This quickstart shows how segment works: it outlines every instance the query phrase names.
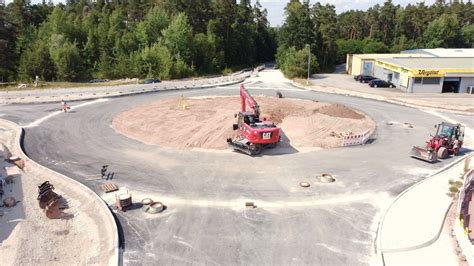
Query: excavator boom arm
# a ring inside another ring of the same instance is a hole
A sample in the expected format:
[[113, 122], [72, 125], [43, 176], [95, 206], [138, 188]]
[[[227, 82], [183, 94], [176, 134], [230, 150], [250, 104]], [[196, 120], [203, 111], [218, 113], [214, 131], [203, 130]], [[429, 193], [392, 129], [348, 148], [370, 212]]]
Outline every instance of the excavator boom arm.
[[246, 108], [247, 106], [253, 109], [254, 113], [254, 116], [258, 119], [260, 115], [260, 111], [258, 103], [255, 100], [245, 88], [243, 84], [241, 84], [240, 87], [240, 93], [242, 109], [242, 112], [246, 112]]

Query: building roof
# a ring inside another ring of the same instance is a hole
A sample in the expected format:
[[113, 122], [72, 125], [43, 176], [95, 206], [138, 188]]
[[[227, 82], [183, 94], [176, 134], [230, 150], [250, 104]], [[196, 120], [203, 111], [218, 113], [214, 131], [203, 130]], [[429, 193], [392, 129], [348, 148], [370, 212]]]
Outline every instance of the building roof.
[[401, 51], [402, 54], [424, 54], [429, 55], [435, 57], [474, 57], [474, 49], [472, 48], [447, 49], [445, 48], [437, 48], [433, 49], [418, 49]]
[[412, 53], [400, 54], [396, 54], [390, 53], [392, 54], [354, 54], [353, 57], [357, 57], [361, 59], [371, 59], [388, 58], [396, 58], [403, 57], [401, 58], [408, 57], [431, 57], [433, 56], [425, 53], [421, 54]]
[[433, 57], [424, 57], [420, 58], [390, 58], [380, 59], [379, 61], [388, 63], [390, 64], [412, 69], [470, 69], [474, 69], [474, 57], [463, 58]]

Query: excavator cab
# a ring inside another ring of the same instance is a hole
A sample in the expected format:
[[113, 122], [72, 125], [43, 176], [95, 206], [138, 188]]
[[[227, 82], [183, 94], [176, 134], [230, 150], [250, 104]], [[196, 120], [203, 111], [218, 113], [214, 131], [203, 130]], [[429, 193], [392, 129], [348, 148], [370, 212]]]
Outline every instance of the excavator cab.
[[254, 113], [250, 113], [246, 112], [247, 113], [242, 113], [243, 115], [243, 119], [244, 123], [245, 123], [249, 125], [255, 124], [255, 123], [259, 122], [253, 114]]
[[238, 130], [236, 129], [242, 128], [243, 124], [244, 123], [251, 126], [252, 125], [260, 121], [257, 120], [259, 119], [256, 119], [254, 114], [250, 112], [239, 112], [238, 117], [237, 124], [234, 124], [233, 126], [233, 130]]

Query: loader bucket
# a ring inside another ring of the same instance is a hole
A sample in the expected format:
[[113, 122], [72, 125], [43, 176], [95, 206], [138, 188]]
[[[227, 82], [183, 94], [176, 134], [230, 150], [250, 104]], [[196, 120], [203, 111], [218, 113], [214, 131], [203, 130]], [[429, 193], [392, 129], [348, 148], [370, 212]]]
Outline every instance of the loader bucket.
[[431, 163], [437, 161], [437, 153], [432, 150], [430, 150], [416, 146], [414, 146], [411, 151], [410, 156], [421, 160], [426, 161]]

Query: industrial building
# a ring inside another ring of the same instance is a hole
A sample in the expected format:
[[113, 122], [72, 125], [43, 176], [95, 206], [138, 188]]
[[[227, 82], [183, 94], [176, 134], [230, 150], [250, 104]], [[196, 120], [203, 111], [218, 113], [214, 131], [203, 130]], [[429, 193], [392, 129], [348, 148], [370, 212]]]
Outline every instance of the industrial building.
[[427, 57], [423, 58], [389, 58], [377, 60], [374, 69], [374, 76], [380, 79], [389, 81], [399, 88], [408, 92], [423, 92], [462, 93], [468, 92], [469, 86], [474, 86], [474, 58], [446, 58]]
[[380, 59], [391, 58], [402, 58], [406, 57], [410, 58], [415, 57], [431, 57], [431, 55], [423, 54], [415, 54], [409, 53], [411, 54], [352, 54], [354, 55], [349, 54], [347, 55], [346, 64], [346, 73], [350, 75], [367, 75], [374, 76], [374, 68], [376, 61]]
[[351, 75], [369, 75], [392, 83], [399, 89], [411, 93], [470, 93], [474, 92], [474, 49], [419, 49], [415, 50], [402, 51], [400, 54], [375, 54], [347, 55], [346, 72]]
[[469, 57], [474, 58], [474, 49], [466, 48], [454, 49], [436, 48], [434, 49], [421, 49], [407, 50], [401, 51], [401, 54], [419, 54], [426, 55], [432, 57]]

